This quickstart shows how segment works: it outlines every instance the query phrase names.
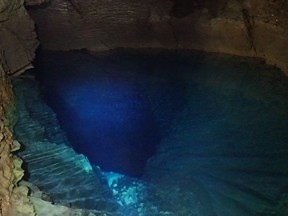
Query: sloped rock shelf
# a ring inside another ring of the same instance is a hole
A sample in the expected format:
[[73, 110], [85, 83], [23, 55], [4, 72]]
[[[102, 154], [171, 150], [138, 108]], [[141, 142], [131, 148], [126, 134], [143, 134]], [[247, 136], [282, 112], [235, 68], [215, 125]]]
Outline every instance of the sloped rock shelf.
[[[82, 52], [42, 52], [36, 63], [37, 73], [42, 93], [46, 101], [57, 114], [58, 119], [68, 138], [68, 142], [59, 127], [52, 110], [48, 116], [43, 109], [35, 119], [41, 123], [33, 123], [28, 127], [24, 109], [30, 106], [29, 118], [35, 114], [30, 110], [39, 110], [32, 95], [21, 97], [23, 90], [15, 88], [19, 120], [15, 130], [18, 135], [18, 139], [27, 142], [32, 139], [40, 152], [34, 147], [23, 151], [19, 154], [27, 160], [30, 179], [49, 191], [54, 199], [65, 203], [66, 197], [58, 194], [59, 187], [64, 188], [70, 184], [66, 177], [70, 175], [72, 184], [79, 181], [92, 191], [99, 192], [87, 193], [81, 200], [103, 200], [109, 206], [115, 206], [114, 211], [124, 215], [142, 215], [241, 216], [287, 216], [288, 154], [288, 79], [278, 69], [265, 65], [261, 60], [188, 51], [142, 50], [115, 50], [115, 51], [93, 54]], [[85, 157], [74, 152], [72, 145], [76, 152], [86, 155], [93, 165], [98, 165], [107, 173], [102, 173], [97, 169], [89, 173], [84, 168]], [[53, 182], [45, 188], [46, 176], [59, 169], [58, 181], [64, 184], [56, 186]], [[97, 203], [85, 201], [75, 207], [100, 209]], [[38, 91], [35, 87], [31, 88], [31, 80], [26, 82], [26, 94]], [[43, 158], [41, 168], [29, 161]], [[42, 129], [35, 134], [34, 126]], [[51, 157], [58, 166], [50, 164]], [[108, 180], [107, 184], [103, 179], [103, 174]], [[127, 175], [115, 174], [108, 171], [121, 173]], [[77, 196], [72, 194], [73, 199], [77, 201]], [[88, 207], [85, 203], [93, 203]], [[78, 177], [85, 176], [85, 180]]]
[[115, 210], [117, 206], [116, 202], [113, 203], [112, 194], [99, 171], [93, 169], [85, 156], [76, 153], [71, 147], [66, 139], [65, 135], [61, 129], [54, 113], [48, 106], [44, 104], [40, 97], [37, 82], [30, 78], [20, 78], [13, 81], [16, 109], [17, 122], [14, 128], [16, 137], [22, 144], [23, 149], [17, 154], [23, 159], [26, 164], [26, 179], [37, 186], [52, 199], [55, 203], [70, 206], [76, 208], [100, 210], [110, 212]]

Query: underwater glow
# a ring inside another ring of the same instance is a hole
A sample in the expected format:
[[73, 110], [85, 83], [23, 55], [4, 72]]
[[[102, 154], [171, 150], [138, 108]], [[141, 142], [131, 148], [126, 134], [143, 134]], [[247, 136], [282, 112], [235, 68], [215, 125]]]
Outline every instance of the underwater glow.
[[[47, 100], [57, 113], [59, 119], [75, 149], [89, 158], [95, 173], [101, 173], [97, 166], [104, 170], [107, 181], [103, 184], [110, 187], [109, 193], [119, 205], [120, 215], [213, 215], [218, 216], [287, 215], [287, 207], [282, 203], [287, 203], [288, 155], [287, 111], [288, 107], [288, 79], [279, 71], [265, 65], [260, 61], [250, 60], [228, 56], [192, 55], [178, 52], [167, 55], [150, 54], [150, 49], [149, 54], [145, 53], [137, 55], [121, 53], [114, 56], [93, 57], [77, 53], [45, 57], [47, 64], [43, 67], [45, 71], [42, 88]], [[28, 116], [33, 114], [36, 107], [32, 100], [32, 105]], [[142, 176], [142, 178], [134, 178], [123, 174]], [[23, 134], [27, 134], [25, 126]], [[93, 205], [95, 200], [89, 200]], [[153, 154], [157, 146], [157, 153]]]
[[[136, 181], [128, 182], [124, 175], [118, 173], [112, 172], [103, 172], [104, 175], [112, 192], [118, 203], [122, 206], [132, 206], [141, 200], [145, 194], [145, 190], [146, 190], [145, 186], [142, 182], [138, 181]], [[122, 183], [121, 185], [121, 181], [123, 181]]]
[[92, 165], [98, 166], [105, 171], [111, 171], [138, 177], [142, 175], [147, 161], [155, 152], [163, 136], [169, 132], [171, 123], [177, 110], [182, 109], [183, 102], [185, 97], [185, 84], [170, 64], [167, 68], [161, 61], [157, 62], [159, 69], [155, 75], [155, 69], [150, 70], [150, 64], [144, 64], [140, 63], [133, 68], [120, 62], [107, 59], [96, 60], [77, 52], [72, 54], [65, 53], [57, 55], [49, 54], [39, 66], [39, 77], [41, 84], [41, 89], [47, 102], [57, 114], [58, 119], [67, 136], [69, 141], [77, 152], [87, 156]]
[[57, 95], [53, 96], [58, 99], [57, 107], [66, 111], [58, 113], [59, 119], [66, 122], [64, 126], [75, 150], [87, 156], [91, 163], [98, 165], [102, 169], [108, 171], [115, 171], [135, 176], [140, 176], [144, 167], [147, 159], [154, 153], [156, 144], [159, 142], [159, 136], [157, 132], [157, 127], [147, 99], [133, 82], [116, 79], [116, 80], [111, 79], [109, 80], [87, 80], [84, 82], [80, 82], [73, 80], [55, 88]]
[[82, 167], [82, 169], [83, 169], [88, 173], [92, 172], [93, 170], [91, 165], [87, 157], [82, 158], [81, 160], [77, 160], [76, 163], [78, 166]]
[[107, 180], [107, 182], [110, 188], [111, 188], [113, 184], [114, 184], [120, 179], [124, 177], [124, 175], [118, 173], [112, 172], [103, 172], [103, 174]]

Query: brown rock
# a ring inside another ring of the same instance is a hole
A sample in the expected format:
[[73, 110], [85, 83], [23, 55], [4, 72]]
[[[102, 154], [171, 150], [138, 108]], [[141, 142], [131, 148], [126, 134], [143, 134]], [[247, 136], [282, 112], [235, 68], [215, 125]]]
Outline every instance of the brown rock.
[[2, 22], [0, 26], [0, 63], [5, 72], [9, 74], [18, 74], [23, 72], [27, 69], [32, 67], [31, 61], [33, 60], [38, 43], [34, 29], [34, 24], [24, 8], [22, 1], [13, 0], [9, 1], [1, 1], [0, 6], [0, 19]]
[[34, 26], [23, 5], [23, 1], [13, 0], [1, 0], [0, 3], [0, 102], [1, 100], [0, 107], [0, 215], [6, 216], [11, 215], [23, 215], [35, 215], [33, 208], [27, 196], [27, 188], [23, 187], [17, 187], [17, 183], [23, 176], [23, 171], [21, 167], [22, 161], [11, 154], [12, 151], [16, 151], [20, 147], [19, 143], [13, 140], [12, 134], [9, 128], [9, 119], [7, 119], [7, 114], [11, 113], [13, 98], [12, 88], [8, 76], [20, 73], [26, 69], [32, 67], [31, 62], [34, 57], [35, 50], [38, 44], [34, 30]]
[[288, 39], [287, 35], [288, 25], [288, 4], [283, 0], [276, 1], [270, 0], [227, 0], [207, 1], [189, 0], [173, 1], [167, 0], [135, 1], [127, 0], [103, 1], [89, 0], [84, 2], [80, 0], [54, 0], [48, 5], [39, 9], [35, 9], [28, 11], [36, 22], [39, 30], [39, 36], [43, 49], [58, 50], [87, 49], [94, 51], [108, 50], [119, 47], [138, 48], [150, 47], [159, 48], [172, 48], [197, 49], [209, 52], [220, 52], [243, 56], [260, 57], [266, 59], [268, 64], [275, 64], [284, 71], [288, 69], [287, 47]]

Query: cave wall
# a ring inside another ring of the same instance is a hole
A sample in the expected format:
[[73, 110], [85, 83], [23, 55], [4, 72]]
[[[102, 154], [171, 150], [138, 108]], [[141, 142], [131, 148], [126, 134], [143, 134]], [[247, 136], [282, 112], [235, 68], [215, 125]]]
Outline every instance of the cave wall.
[[0, 64], [5, 72], [5, 73], [10, 74], [19, 74], [27, 69], [32, 67], [31, 62], [35, 55], [35, 50], [39, 43], [36, 38], [36, 34], [34, 30], [34, 23], [28, 14], [24, 7], [24, 1], [18, 0], [1, 0], [0, 3]]
[[17, 141], [13, 139], [13, 134], [11, 130], [11, 127], [13, 123], [13, 98], [12, 87], [5, 70], [1, 64], [0, 65], [0, 133], [0, 215], [21, 215], [35, 215], [33, 206], [27, 196], [28, 192], [28, 188], [22, 186], [18, 187], [18, 183], [24, 175], [24, 171], [21, 167], [22, 165], [22, 161], [11, 153], [20, 149], [20, 145]]
[[[113, 1], [101, 0], [89, 0], [85, 1], [75, 0], [27, 0], [25, 5], [29, 8], [29, 13], [36, 21], [41, 42], [44, 49], [61, 50], [80, 49], [84, 48], [94, 51], [108, 50], [118, 47], [129, 47], [136, 48], [149, 47], [172, 48], [187, 48], [203, 50], [210, 52], [222, 52], [246, 56], [264, 57], [268, 63], [275, 64], [287, 72], [288, 68], [288, 53], [287, 20], [288, 3], [284, 0], [275, 1], [269, 0], [219, 0], [212, 4], [208, 1], [190, 0], [173, 1], [167, 0], [152, 0], [148, 1], [118, 0]], [[9, 216], [13, 202], [15, 208], [13, 213], [20, 211], [22, 215], [34, 215], [33, 208], [26, 196], [28, 188], [24, 187], [16, 187], [17, 183], [22, 176], [21, 161], [10, 153], [19, 148], [19, 144], [13, 140], [7, 117], [13, 106], [13, 97], [8, 77], [19, 74], [32, 67], [32, 63], [38, 43], [34, 29], [34, 23], [25, 10], [23, 0], [0, 0], [0, 137], [0, 214]], [[27, 203], [23, 207], [21, 203]]]
[[10, 76], [22, 73], [27, 69], [32, 67], [31, 62], [34, 57], [35, 50], [38, 44], [34, 30], [34, 24], [24, 7], [24, 1], [18, 0], [1, 0], [0, 3], [0, 103], [0, 187], [0, 215], [35, 215], [33, 206], [27, 196], [28, 192], [28, 188], [17, 184], [24, 174], [24, 172], [21, 167], [22, 161], [11, 153], [20, 148], [20, 144], [14, 139], [11, 129], [13, 122], [13, 99], [12, 86], [10, 82]]
[[[15, 116], [15, 97], [12, 90], [13, 86], [11, 81], [13, 77], [17, 76], [20, 80], [25, 77], [19, 76], [26, 70], [33, 67], [31, 62], [34, 60], [36, 48], [39, 44], [35, 31], [34, 22], [28, 14], [25, 7], [37, 5], [45, 4], [46, 0], [0, 0], [0, 216], [23, 216], [46, 215], [57, 215], [61, 216], [70, 215], [96, 215], [93, 213], [85, 210], [66, 207], [62, 205], [56, 205], [52, 204], [45, 194], [33, 184], [22, 180], [25, 172], [27, 177], [27, 170], [22, 169], [23, 160], [15, 156], [15, 152], [23, 148], [17, 140], [15, 140], [15, 135], [13, 129], [17, 120]], [[33, 131], [30, 124], [25, 126]], [[97, 215], [107, 215], [98, 211]]]
[[13, 170], [14, 166], [13, 159], [10, 155], [13, 148], [13, 143], [11, 131], [7, 128], [7, 121], [4, 116], [5, 116], [5, 109], [11, 101], [12, 96], [11, 95], [11, 86], [6, 81], [3, 76], [4, 75], [4, 71], [2, 67], [0, 67], [0, 102], [1, 100], [0, 109], [0, 155], [0, 204], [0, 215], [8, 215], [9, 208], [10, 204], [12, 190], [14, 185], [15, 177]]
[[288, 71], [288, 52], [286, 48], [288, 44], [287, 30], [288, 4], [285, 0], [274, 1], [270, 0], [218, 0], [213, 2], [206, 0], [151, 0], [147, 1], [119, 0], [112, 1], [102, 0], [54, 0], [37, 7], [30, 7], [29, 12], [36, 22], [43, 49], [56, 50], [87, 49], [94, 51], [108, 50], [119, 47], [141, 48], [145, 47], [194, 49], [212, 52], [220, 52], [244, 56], [259, 57], [266, 59], [269, 64], [274, 64], [286, 72]]

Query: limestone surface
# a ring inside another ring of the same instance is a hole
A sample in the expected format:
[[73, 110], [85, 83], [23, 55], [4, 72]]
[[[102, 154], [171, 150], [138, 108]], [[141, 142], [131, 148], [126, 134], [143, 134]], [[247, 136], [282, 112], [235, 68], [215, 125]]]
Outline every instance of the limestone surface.
[[24, 172], [21, 167], [23, 161], [12, 155], [12, 152], [17, 150], [20, 148], [20, 144], [17, 141], [13, 140], [13, 136], [11, 130], [11, 119], [7, 119], [7, 115], [11, 117], [11, 111], [13, 107], [13, 97], [11, 89], [11, 84], [8, 80], [5, 74], [3, 67], [0, 67], [0, 133], [0, 215], [6, 216], [11, 215], [20, 215], [17, 213], [21, 212], [23, 216], [27, 215], [31, 216], [35, 215], [34, 210], [32, 204], [27, 196], [28, 192], [28, 189], [24, 187], [20, 188], [16, 187], [18, 182], [23, 176]]
[[23, 0], [1, 0], [0, 4], [0, 65], [2, 66], [6, 73], [12, 75], [19, 74], [32, 67], [31, 61], [32, 61], [35, 55], [35, 51], [39, 43], [36, 37], [36, 34], [34, 30], [34, 23], [28, 14], [24, 6]]
[[44, 49], [57, 50], [86, 49], [96, 51], [107, 50], [119, 47], [140, 48], [146, 47], [195, 49], [210, 52], [219, 52], [243, 56], [262, 57], [270, 64], [275, 64], [283, 70], [288, 72], [288, 39], [287, 35], [288, 23], [288, 3], [284, 0], [219, 0], [215, 1], [201, 0], [153, 0], [147, 1], [115, 0], [111, 1], [103, 0], [89, 0], [85, 1], [79, 0], [53, 0], [49, 4], [29, 10], [37, 25], [40, 39]]

